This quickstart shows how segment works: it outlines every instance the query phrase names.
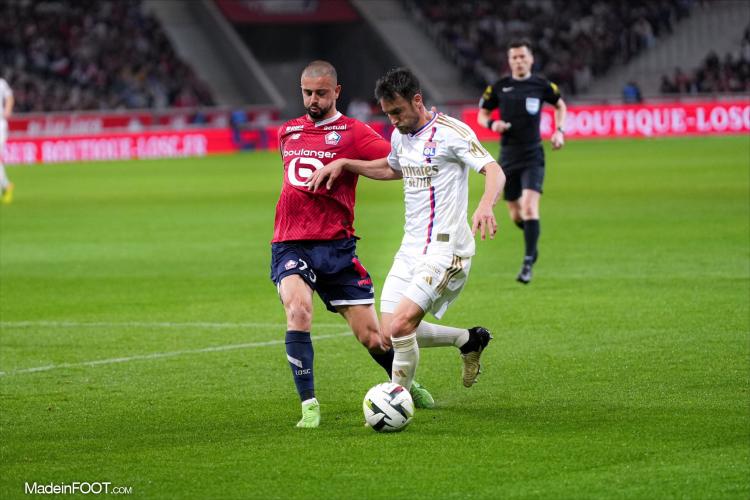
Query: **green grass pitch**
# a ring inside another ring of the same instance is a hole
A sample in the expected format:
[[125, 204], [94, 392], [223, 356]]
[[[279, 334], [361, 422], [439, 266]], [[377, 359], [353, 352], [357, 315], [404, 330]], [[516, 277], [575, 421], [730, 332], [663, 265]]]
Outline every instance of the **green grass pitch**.
[[[282, 173], [277, 153], [261, 153], [193, 159], [20, 167], [7, 169], [17, 186], [15, 202], [0, 210], [0, 499], [24, 498], [24, 483], [106, 482], [132, 488], [132, 498], [749, 498], [750, 489], [750, 138], [720, 138], [570, 142], [562, 152], [549, 152], [539, 260], [531, 286], [515, 283], [522, 256], [522, 235], [499, 204], [500, 233], [494, 241], [479, 242], [467, 288], [443, 320], [450, 325], [487, 325], [496, 335], [484, 357], [484, 372], [477, 385], [467, 390], [460, 384], [460, 361], [455, 348], [423, 350], [417, 377], [436, 397], [437, 409], [419, 411], [404, 433], [383, 436], [363, 427], [361, 401], [367, 389], [387, 378], [338, 318], [315, 302], [316, 389], [323, 408], [321, 429], [298, 430], [299, 404], [283, 349], [284, 314], [269, 276], [269, 244]], [[400, 184], [360, 180], [356, 226], [360, 237], [359, 256], [380, 286], [401, 239], [403, 206]], [[483, 177], [472, 174], [472, 210], [481, 192]]]

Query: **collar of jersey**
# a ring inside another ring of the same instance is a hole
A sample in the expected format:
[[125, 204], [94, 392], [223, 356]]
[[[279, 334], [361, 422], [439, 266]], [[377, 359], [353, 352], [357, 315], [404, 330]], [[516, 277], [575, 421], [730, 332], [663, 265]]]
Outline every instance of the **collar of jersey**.
[[339, 111], [335, 115], [330, 118], [318, 122], [314, 122], [314, 126], [317, 127], [327, 125], [339, 119], [342, 115]]
[[409, 133], [409, 137], [415, 137], [428, 128], [436, 119], [439, 113], [435, 113], [431, 120], [429, 121], [419, 129], [413, 133]]

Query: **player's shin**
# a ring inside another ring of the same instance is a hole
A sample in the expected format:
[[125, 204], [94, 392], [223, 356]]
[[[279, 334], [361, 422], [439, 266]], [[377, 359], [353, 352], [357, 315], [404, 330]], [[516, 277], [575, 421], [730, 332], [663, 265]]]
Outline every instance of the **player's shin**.
[[396, 383], [404, 387], [408, 390], [411, 388], [415, 375], [419, 360], [419, 348], [417, 342], [416, 331], [403, 337], [396, 337], [392, 338], [394, 356], [392, 374], [392, 382]]
[[379, 352], [368, 351], [370, 355], [386, 372], [390, 376], [392, 372], [393, 363], [394, 359], [394, 351], [392, 347], [389, 350], [383, 353]]
[[313, 364], [314, 352], [309, 332], [288, 330], [285, 339], [287, 359], [291, 368], [295, 384], [301, 401], [305, 401], [315, 397], [314, 387]]
[[466, 329], [462, 329], [448, 326], [429, 323], [423, 320], [418, 325], [416, 331], [417, 341], [420, 348], [424, 348], [450, 346], [460, 347], [466, 343], [469, 339], [469, 331]]

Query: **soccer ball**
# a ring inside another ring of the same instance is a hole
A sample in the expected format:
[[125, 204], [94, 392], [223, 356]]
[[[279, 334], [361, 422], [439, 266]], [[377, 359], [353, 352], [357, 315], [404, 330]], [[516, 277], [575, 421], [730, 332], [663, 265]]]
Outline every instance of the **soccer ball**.
[[363, 403], [363, 409], [366, 422], [374, 430], [380, 432], [396, 432], [405, 428], [410, 422], [414, 413], [414, 404], [409, 391], [399, 384], [388, 382], [379, 384], [371, 388], [365, 396]]

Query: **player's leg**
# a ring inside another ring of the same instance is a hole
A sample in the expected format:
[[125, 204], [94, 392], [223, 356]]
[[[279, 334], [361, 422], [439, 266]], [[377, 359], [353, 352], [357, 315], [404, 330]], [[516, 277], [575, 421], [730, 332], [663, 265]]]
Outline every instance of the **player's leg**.
[[313, 364], [314, 364], [314, 353], [310, 334], [312, 319], [312, 290], [300, 275], [294, 274], [284, 277], [279, 284], [279, 294], [287, 316], [287, 330], [285, 340], [287, 358], [302, 405], [302, 419], [298, 422], [297, 427], [309, 428], [318, 427], [320, 420], [320, 411], [319, 404], [315, 396]]
[[271, 277], [275, 284], [287, 317], [287, 329], [285, 339], [286, 354], [298, 394], [302, 403], [302, 419], [298, 422], [297, 427], [318, 427], [320, 420], [320, 407], [315, 397], [314, 376], [314, 355], [310, 332], [313, 312], [312, 298], [313, 288], [317, 278], [310, 259], [303, 248], [297, 245], [282, 243], [273, 243], [272, 248]]
[[522, 268], [517, 278], [520, 283], [527, 284], [532, 280], [532, 268], [538, 257], [538, 242], [540, 235], [540, 216], [539, 207], [544, 176], [544, 167], [540, 166], [526, 168], [522, 175], [522, 193], [520, 201], [521, 216], [524, 222], [524, 229], [525, 250]]
[[420, 306], [407, 297], [403, 297], [396, 307], [389, 322], [389, 332], [394, 351], [394, 357], [392, 375], [392, 381], [410, 390], [411, 388], [419, 361], [419, 350], [416, 338], [416, 328], [424, 316], [425, 312]]
[[[413, 277], [415, 263], [414, 259], [399, 251], [385, 281], [381, 295], [381, 330], [384, 336], [384, 341], [391, 345], [392, 341], [388, 335], [391, 325], [394, 310], [403, 297], [403, 293], [409, 286]], [[434, 398], [427, 389], [414, 379], [411, 386], [410, 391], [416, 408], [433, 408], [435, 404]], [[387, 370], [388, 376], [392, 377], [392, 358], [391, 360], [391, 368]]]
[[12, 202], [13, 192], [14, 186], [12, 182], [10, 182], [5, 169], [3, 152], [7, 136], [7, 122], [0, 120], [0, 201], [5, 204], [8, 204]]
[[368, 351], [370, 355], [386, 372], [390, 376], [393, 360], [393, 351], [391, 347], [390, 342], [385, 339], [381, 331], [376, 312], [373, 304], [362, 305], [342, 306], [337, 308], [339, 313], [345, 318], [355, 336], [358, 340]]

